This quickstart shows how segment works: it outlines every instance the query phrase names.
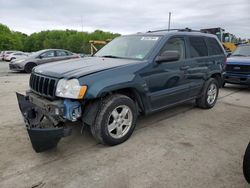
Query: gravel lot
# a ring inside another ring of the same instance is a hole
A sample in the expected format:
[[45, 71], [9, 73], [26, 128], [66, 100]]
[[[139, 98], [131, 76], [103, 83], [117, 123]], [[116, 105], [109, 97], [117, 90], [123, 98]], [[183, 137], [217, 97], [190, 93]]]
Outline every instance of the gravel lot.
[[1, 150], [0, 159], [0, 187], [72, 187], [109, 188], [146, 187], [161, 188], [184, 187], [188, 188], [217, 187], [248, 187], [242, 175], [242, 160], [245, 148], [250, 140], [250, 89], [245, 87], [229, 85], [220, 91], [220, 98], [215, 108], [208, 110], [202, 110], [194, 107], [192, 103], [185, 104], [153, 115], [140, 118], [136, 130], [130, 139], [123, 144], [113, 147], [107, 147], [96, 143], [88, 130], [80, 135], [80, 126], [76, 126], [73, 131], [73, 135], [61, 140], [57, 148], [47, 152], [37, 154], [32, 149], [17, 103], [15, 95], [16, 91], [24, 93], [28, 86], [29, 75], [24, 73], [14, 73], [8, 72], [8, 63], [0, 61], [0, 146]]

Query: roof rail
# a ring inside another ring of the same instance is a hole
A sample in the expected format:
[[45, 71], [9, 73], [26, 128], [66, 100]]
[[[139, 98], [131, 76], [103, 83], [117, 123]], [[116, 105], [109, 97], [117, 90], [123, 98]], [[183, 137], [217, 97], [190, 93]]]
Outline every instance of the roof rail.
[[173, 31], [188, 32], [202, 32], [199, 30], [193, 30], [189, 28], [185, 28], [183, 29], [163, 29], [159, 30], [147, 31], [147, 33], [161, 32], [164, 31]]

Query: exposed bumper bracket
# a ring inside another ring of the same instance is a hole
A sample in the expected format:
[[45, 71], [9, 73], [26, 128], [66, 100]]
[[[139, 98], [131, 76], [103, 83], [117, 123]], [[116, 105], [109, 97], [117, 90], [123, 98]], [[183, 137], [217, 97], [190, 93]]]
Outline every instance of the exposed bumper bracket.
[[[56, 121], [57, 120], [52, 117], [48, 117], [48, 115], [43, 113], [43, 110], [36, 106], [32, 103], [29, 100], [27, 96], [22, 95], [18, 93], [16, 93], [19, 106], [21, 112], [23, 116], [27, 129], [33, 148], [36, 152], [42, 152], [57, 146], [58, 143], [62, 137], [68, 136], [71, 134], [72, 130], [71, 128], [66, 128], [62, 125], [65, 123]], [[46, 117], [47, 117], [46, 119], [50, 121], [52, 125], [51, 127], [47, 127], [45, 128], [41, 126], [41, 123], [45, 116]]]

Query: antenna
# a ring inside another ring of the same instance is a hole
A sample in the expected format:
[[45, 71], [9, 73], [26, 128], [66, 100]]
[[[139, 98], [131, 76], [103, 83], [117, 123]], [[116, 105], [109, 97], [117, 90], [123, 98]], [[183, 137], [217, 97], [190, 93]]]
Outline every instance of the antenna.
[[168, 32], [170, 29], [171, 17], [171, 12], [169, 12], [169, 16], [168, 27]]

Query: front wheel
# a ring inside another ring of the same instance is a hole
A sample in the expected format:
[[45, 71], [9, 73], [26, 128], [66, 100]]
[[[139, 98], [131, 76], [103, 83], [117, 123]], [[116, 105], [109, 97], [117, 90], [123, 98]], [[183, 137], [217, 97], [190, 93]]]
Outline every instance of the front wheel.
[[219, 85], [217, 80], [213, 78], [209, 78], [211, 79], [207, 80], [205, 84], [202, 92], [202, 96], [200, 98], [196, 99], [196, 103], [198, 107], [206, 109], [212, 108], [216, 103], [218, 97], [219, 91]]
[[24, 71], [27, 73], [31, 73], [33, 68], [37, 65], [34, 63], [27, 63], [24, 68]]
[[130, 98], [124, 95], [119, 94], [115, 94], [107, 97], [101, 102], [101, 106], [98, 112], [95, 120], [93, 125], [91, 125], [91, 130], [92, 134], [99, 143], [105, 144], [110, 146], [119, 144], [127, 140], [132, 134], [134, 130], [136, 124], [137, 114], [137, 109], [134, 101]]

